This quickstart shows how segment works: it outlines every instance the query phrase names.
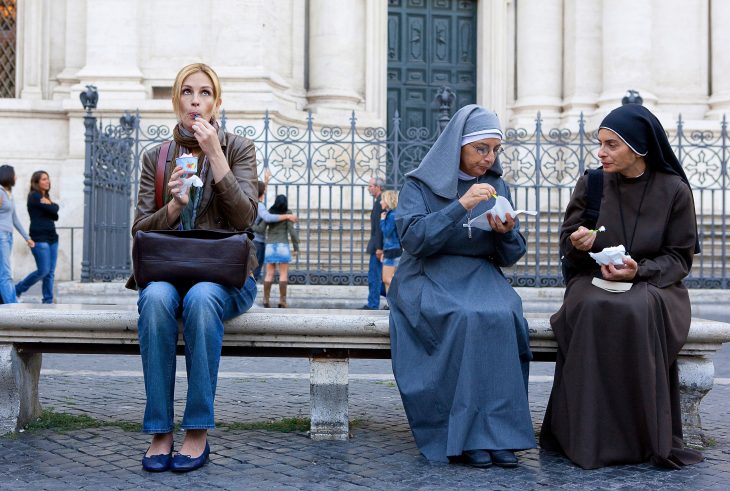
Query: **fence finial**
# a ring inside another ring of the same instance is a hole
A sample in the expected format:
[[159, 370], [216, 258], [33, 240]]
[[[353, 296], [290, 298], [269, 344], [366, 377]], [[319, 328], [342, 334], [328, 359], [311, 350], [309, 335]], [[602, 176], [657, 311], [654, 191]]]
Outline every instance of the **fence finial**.
[[622, 105], [632, 104], [636, 104], [643, 105], [643, 99], [638, 91], [630, 88], [622, 99]]
[[86, 85], [86, 91], [80, 93], [80, 99], [83, 106], [86, 111], [90, 111], [96, 109], [99, 96], [95, 85]]

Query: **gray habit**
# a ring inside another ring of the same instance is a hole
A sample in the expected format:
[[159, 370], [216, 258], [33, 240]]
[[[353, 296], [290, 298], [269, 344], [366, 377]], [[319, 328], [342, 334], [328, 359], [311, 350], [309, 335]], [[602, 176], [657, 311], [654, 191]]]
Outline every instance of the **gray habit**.
[[[457, 198], [478, 180], [457, 181], [461, 135], [468, 133], [470, 113], [484, 110], [475, 106], [468, 106], [458, 112], [422, 164], [407, 180], [401, 192], [396, 213], [396, 221], [404, 252], [389, 291], [391, 345], [393, 369], [413, 435], [420, 450], [427, 459], [440, 462], [471, 449], [504, 449], [517, 450], [535, 447], [535, 441], [527, 399], [527, 381], [531, 357], [527, 322], [523, 316], [521, 300], [502, 274], [500, 267], [514, 264], [526, 252], [526, 245], [517, 225], [510, 233], [502, 234], [473, 229], [471, 240], [464, 225], [468, 214]], [[510, 199], [508, 187], [501, 178], [499, 166], [496, 162], [491, 172], [479, 178], [479, 182], [492, 184], [499, 194]], [[476, 206], [470, 215], [475, 217], [493, 206], [494, 199]]]

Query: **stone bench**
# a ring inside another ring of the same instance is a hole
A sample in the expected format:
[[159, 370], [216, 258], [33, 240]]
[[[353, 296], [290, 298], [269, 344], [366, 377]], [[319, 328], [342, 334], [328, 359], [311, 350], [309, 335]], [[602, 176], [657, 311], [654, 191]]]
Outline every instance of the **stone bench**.
[[[310, 361], [311, 438], [319, 440], [346, 440], [349, 433], [348, 404], [349, 358], [390, 358], [388, 313], [383, 311], [287, 309], [255, 309], [226, 323], [222, 356], [263, 356], [308, 357]], [[123, 305], [80, 305], [68, 304], [46, 305], [15, 304], [0, 306], [0, 434], [16, 431], [41, 413], [38, 392], [42, 353], [105, 353], [128, 354], [138, 353], [136, 307]], [[693, 318], [688, 340], [680, 355], [679, 364], [684, 428], [687, 442], [699, 445], [703, 443], [699, 406], [702, 399], [713, 387], [714, 367], [711, 356], [730, 340], [730, 324]], [[549, 313], [526, 313], [530, 328], [530, 344], [536, 361], [554, 361], [557, 346], [549, 325]], [[181, 354], [183, 347], [181, 336], [178, 348]]]

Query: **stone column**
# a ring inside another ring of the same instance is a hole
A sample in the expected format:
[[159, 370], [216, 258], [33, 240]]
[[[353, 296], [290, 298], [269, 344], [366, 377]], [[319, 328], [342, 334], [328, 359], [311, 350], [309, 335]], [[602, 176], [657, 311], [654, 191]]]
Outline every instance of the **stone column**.
[[697, 446], [706, 446], [705, 436], [702, 429], [700, 414], [700, 404], [702, 400], [713, 387], [714, 379], [714, 365], [711, 358], [703, 356], [692, 356], [680, 355], [678, 359], [681, 410], [682, 414], [682, 426], [685, 443]]
[[[94, 84], [99, 88], [101, 108], [107, 102], [114, 99], [146, 99], [146, 90], [142, 83], [142, 74], [138, 65], [139, 46], [138, 24], [138, 0], [94, 0], [86, 2], [86, 65], [76, 74], [81, 86], [88, 84]], [[74, 89], [82, 90], [78, 86]]]
[[54, 99], [66, 99], [70, 97], [70, 91], [72, 86], [78, 83], [77, 73], [85, 65], [85, 36], [86, 22], [85, 24], [86, 10], [84, 0], [66, 0], [65, 5], [66, 14], [65, 19], [64, 64], [64, 68], [57, 76], [58, 83], [60, 84], [53, 89]]
[[508, 75], [509, 71], [507, 60], [507, 38], [508, 34], [507, 9], [507, 2], [503, 0], [483, 0], [478, 3], [477, 22], [477, 102], [481, 105], [496, 112], [500, 118], [503, 126], [507, 124]]
[[347, 440], [349, 435], [349, 415], [348, 406], [349, 360], [345, 355], [326, 354], [310, 356], [310, 394], [311, 418], [310, 437], [314, 440]]
[[[652, 27], [652, 58], [651, 71], [653, 75], [657, 100], [657, 111], [665, 115], [667, 120], [675, 121], [679, 113], [687, 120], [703, 119], [708, 109], [708, 60], [709, 56], [708, 31], [708, 0], [655, 0], [653, 4]], [[725, 4], [729, 2], [711, 2]], [[728, 29], [726, 24], [722, 30]]]
[[388, 19], [388, 7], [386, 2], [377, 2], [367, 1], [366, 6], [366, 56], [365, 79], [366, 83], [365, 98], [365, 109], [381, 120], [380, 125], [387, 128], [387, 41]]
[[563, 12], [561, 0], [520, 0], [517, 5], [517, 98], [513, 110], [513, 119], [518, 127], [532, 127], [537, 112], [540, 111], [547, 125], [556, 123], [562, 108], [562, 64], [563, 46], [562, 35], [563, 25], [562, 18]]
[[711, 60], [711, 92], [709, 101], [710, 110], [707, 116], [721, 120], [723, 114], [730, 114], [730, 68], [730, 32], [728, 25], [730, 21], [730, 2], [724, 1], [712, 1], [711, 6], [710, 18], [711, 22]]
[[589, 116], [596, 110], [598, 97], [601, 91], [602, 75], [601, 52], [601, 0], [566, 0], [564, 6], [565, 11], [564, 20], [564, 63], [563, 67], [564, 99], [563, 127], [577, 127], [580, 114]]
[[20, 99], [42, 99], [47, 88], [48, 74], [48, 14], [49, 6], [47, 0], [27, 0], [18, 4], [18, 31], [17, 36], [18, 58], [17, 77]]
[[0, 344], [0, 435], [16, 431], [21, 428], [41, 414], [41, 407], [38, 395], [38, 385], [42, 361], [42, 354], [19, 354], [13, 344]]
[[652, 61], [652, 28], [656, 19], [653, 14], [652, 3], [648, 1], [637, 2], [633, 0], [613, 0], [603, 3], [602, 16], [602, 42], [603, 90], [599, 98], [599, 113], [604, 114], [617, 107], [628, 89], [637, 89], [644, 99], [644, 105], [651, 106], [657, 101], [653, 92]]
[[363, 2], [344, 2], [340, 0], [310, 0], [309, 27], [309, 88], [308, 93], [309, 107], [317, 113], [324, 109], [357, 109], [363, 98], [364, 93], [365, 59], [366, 50], [365, 43], [365, 7]]

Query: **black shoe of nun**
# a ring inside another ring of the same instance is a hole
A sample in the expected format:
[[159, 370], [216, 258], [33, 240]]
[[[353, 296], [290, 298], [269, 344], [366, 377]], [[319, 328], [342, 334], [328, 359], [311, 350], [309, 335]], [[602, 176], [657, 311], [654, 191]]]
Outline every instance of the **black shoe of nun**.
[[458, 461], [459, 462], [466, 465], [482, 468], [490, 467], [492, 464], [492, 459], [489, 450], [465, 450]]
[[491, 460], [495, 465], [506, 468], [510, 468], [517, 467], [519, 461], [514, 452], [507, 450], [493, 450], [489, 452], [491, 455]]

